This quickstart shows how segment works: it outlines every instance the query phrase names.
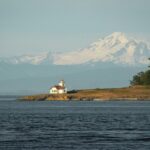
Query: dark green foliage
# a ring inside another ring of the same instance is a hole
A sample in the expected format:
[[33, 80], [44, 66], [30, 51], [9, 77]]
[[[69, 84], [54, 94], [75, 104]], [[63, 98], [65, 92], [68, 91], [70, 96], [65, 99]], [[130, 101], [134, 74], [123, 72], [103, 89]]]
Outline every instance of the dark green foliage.
[[[132, 86], [133, 85], [150, 85], [150, 70], [148, 70], [144, 72], [139, 72], [138, 74], [133, 76], [133, 80], [130, 82]], [[150, 61], [150, 58], [149, 59]]]
[[131, 81], [131, 85], [150, 85], [150, 70], [146, 70], [148, 71], [138, 73], [137, 75], [133, 76], [133, 80]]
[[138, 73], [137, 75], [133, 76], [133, 80], [131, 81], [131, 85], [150, 85], [150, 70], [146, 70], [148, 71]]
[[70, 91], [66, 92], [70, 94], [77, 93], [77, 90], [72, 90]]

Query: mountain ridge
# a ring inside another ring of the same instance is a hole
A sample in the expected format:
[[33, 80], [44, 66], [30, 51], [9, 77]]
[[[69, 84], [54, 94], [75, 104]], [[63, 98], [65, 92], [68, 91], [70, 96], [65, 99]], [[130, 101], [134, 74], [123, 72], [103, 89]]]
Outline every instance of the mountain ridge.
[[56, 64], [62, 64], [66, 65], [73, 64], [80, 64], [85, 63], [90, 61], [93, 62], [100, 62], [102, 63], [107, 62], [111, 62], [115, 64], [130, 65], [143, 64], [147, 64], [148, 62], [147, 57], [150, 56], [150, 50], [146, 42], [142, 42], [135, 39], [131, 39], [127, 37], [124, 33], [119, 32], [115, 32], [103, 38], [98, 40], [98, 41], [91, 44], [89, 48], [86, 48], [78, 51], [74, 51], [64, 54], [59, 55], [57, 58], [54, 62]]
[[45, 52], [37, 54], [31, 54], [27, 55], [17, 56], [10, 58], [2, 58], [1, 57], [0, 62], [3, 62], [13, 64], [29, 64], [38, 65], [43, 64], [64, 65], [71, 65], [92, 64], [99, 62], [100, 63], [110, 63], [115, 64], [132, 66], [137, 65], [144, 65], [148, 64], [148, 60], [147, 59], [150, 55], [150, 48], [149, 48], [147, 43], [143, 41], [140, 41], [135, 38], [133, 38], [127, 37], [125, 33], [119, 32], [115, 32], [105, 37], [101, 38], [95, 42], [91, 43], [89, 47], [78, 50], [67, 52], [61, 53]]

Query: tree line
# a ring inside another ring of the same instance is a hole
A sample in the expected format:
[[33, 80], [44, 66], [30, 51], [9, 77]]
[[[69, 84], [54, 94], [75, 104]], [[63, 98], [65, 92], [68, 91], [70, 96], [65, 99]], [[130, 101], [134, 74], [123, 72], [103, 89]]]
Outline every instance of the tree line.
[[[149, 70], [147, 70], [143, 72], [139, 72], [138, 74], [134, 75], [132, 80], [130, 81], [131, 85], [150, 85], [150, 65], [148, 69]], [[150, 61], [150, 58], [149, 59]]]

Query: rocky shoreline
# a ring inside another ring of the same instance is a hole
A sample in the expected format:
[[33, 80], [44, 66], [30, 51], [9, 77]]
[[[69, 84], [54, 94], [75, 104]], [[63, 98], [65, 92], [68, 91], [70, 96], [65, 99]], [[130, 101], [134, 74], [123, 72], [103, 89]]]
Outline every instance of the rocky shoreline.
[[48, 100], [46, 101], [53, 100], [57, 100], [68, 101], [72, 100], [81, 101], [98, 101], [115, 100], [150, 100], [150, 87], [140, 86], [135, 86], [133, 87], [118, 88], [102, 89], [94, 89], [78, 90], [70, 91], [66, 94], [42, 94], [26, 96], [20, 98], [20, 100], [33, 101], [43, 101]]

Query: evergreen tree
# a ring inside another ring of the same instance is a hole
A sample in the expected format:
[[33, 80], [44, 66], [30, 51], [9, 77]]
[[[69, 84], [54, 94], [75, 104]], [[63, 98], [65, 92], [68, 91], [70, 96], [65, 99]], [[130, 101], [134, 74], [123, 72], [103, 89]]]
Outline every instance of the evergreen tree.
[[[130, 82], [132, 86], [133, 85], [150, 85], [150, 70], [148, 70], [144, 72], [140, 72], [136, 75], [134, 75], [132, 81]], [[150, 58], [149, 59], [150, 61]]]

